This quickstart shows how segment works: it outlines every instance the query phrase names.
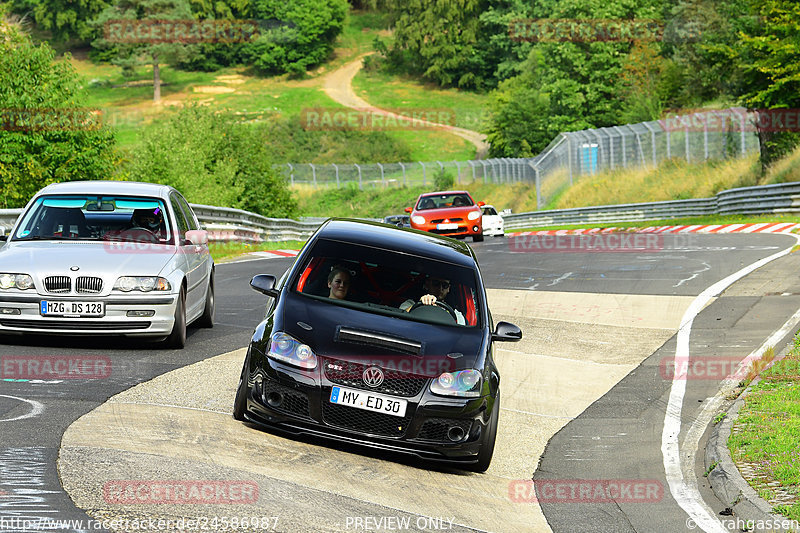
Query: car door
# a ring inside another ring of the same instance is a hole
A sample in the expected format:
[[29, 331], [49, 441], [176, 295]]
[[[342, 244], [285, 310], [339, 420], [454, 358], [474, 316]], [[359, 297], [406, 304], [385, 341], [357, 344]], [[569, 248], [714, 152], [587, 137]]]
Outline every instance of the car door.
[[[196, 316], [204, 303], [205, 289], [205, 279], [203, 265], [204, 259], [208, 254], [203, 252], [202, 246], [198, 246], [186, 240], [186, 231], [195, 229], [196, 222], [191, 211], [183, 198], [178, 193], [174, 192], [170, 195], [170, 202], [174, 211], [178, 228], [178, 242], [187, 281], [186, 306], [188, 320]], [[184, 210], [183, 204], [187, 205]], [[190, 216], [187, 216], [187, 209]]]

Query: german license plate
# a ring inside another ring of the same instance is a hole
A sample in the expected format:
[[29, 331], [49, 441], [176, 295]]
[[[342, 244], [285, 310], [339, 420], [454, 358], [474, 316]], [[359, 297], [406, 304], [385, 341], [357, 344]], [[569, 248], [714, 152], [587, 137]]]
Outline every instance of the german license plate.
[[353, 390], [334, 386], [331, 391], [330, 402], [335, 404], [353, 407], [369, 411], [401, 417], [405, 415], [407, 404], [407, 400], [400, 399], [388, 396], [376, 394], [361, 390]]
[[59, 301], [43, 301], [40, 301], [40, 315], [45, 316], [85, 317], [99, 317], [104, 316], [104, 302]]
[[453, 230], [458, 229], [458, 224], [454, 223], [439, 223], [441, 224], [437, 224], [437, 229], [440, 230]]

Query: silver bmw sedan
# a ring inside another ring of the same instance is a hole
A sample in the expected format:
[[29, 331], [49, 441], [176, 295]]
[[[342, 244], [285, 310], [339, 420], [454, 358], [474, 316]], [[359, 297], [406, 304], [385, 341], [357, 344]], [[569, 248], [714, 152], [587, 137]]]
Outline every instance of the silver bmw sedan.
[[212, 327], [214, 319], [214, 265], [208, 249], [208, 237], [184, 197], [172, 187], [147, 183], [102, 181], [60, 183], [47, 186], [32, 198], [8, 235], [0, 238], [7, 241], [0, 249], [0, 334], [117, 335], [161, 338], [168, 347], [182, 348], [186, 341], [186, 326], [194, 322], [203, 327]]

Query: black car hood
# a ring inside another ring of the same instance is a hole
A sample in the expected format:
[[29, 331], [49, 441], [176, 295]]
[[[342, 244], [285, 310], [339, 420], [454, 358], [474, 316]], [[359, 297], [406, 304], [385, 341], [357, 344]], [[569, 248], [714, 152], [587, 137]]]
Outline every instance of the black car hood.
[[488, 333], [479, 327], [471, 328], [430, 324], [368, 312], [292, 294], [286, 294], [276, 312], [274, 327], [287, 333], [309, 346], [318, 356], [366, 364], [412, 369], [413, 373], [433, 377], [438, 375], [444, 370], [451, 371], [472, 368], [483, 363], [482, 352], [488, 339]]

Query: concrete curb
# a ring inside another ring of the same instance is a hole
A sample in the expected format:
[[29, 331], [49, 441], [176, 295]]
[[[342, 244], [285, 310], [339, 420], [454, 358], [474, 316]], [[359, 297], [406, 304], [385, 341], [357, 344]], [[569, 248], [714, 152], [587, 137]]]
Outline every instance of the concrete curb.
[[[789, 518], [772, 512], [772, 505], [762, 498], [758, 494], [743, 477], [731, 457], [727, 442], [731, 434], [733, 425], [744, 402], [752, 387], [759, 381], [758, 376], [729, 406], [721, 422], [713, 426], [706, 445], [704, 465], [707, 472], [714, 465], [707, 478], [712, 490], [719, 500], [730, 507], [734, 519], [739, 519], [746, 523], [771, 525], [768, 531], [798, 531], [790, 526], [781, 527], [792, 522]], [[788, 352], [792, 345], [788, 345], [775, 361], [782, 359]]]

